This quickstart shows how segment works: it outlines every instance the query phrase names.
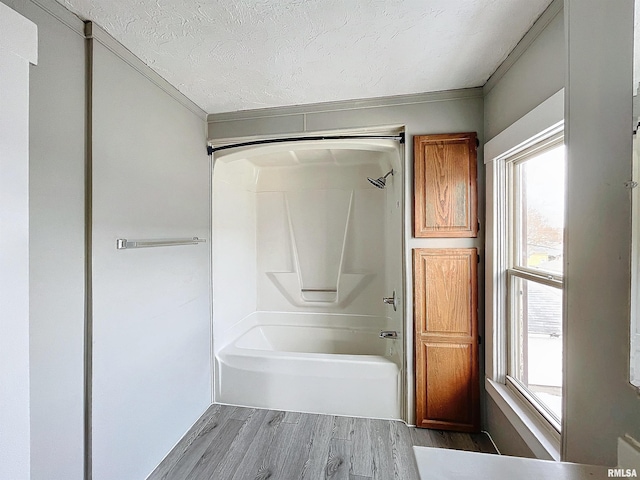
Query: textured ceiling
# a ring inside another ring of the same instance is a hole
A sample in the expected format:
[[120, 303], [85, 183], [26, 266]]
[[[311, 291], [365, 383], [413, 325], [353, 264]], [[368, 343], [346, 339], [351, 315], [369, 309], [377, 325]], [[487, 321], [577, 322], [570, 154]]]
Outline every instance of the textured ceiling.
[[257, 108], [456, 89], [483, 85], [550, 2], [546, 0], [57, 0], [84, 19], [93, 20], [209, 114]]

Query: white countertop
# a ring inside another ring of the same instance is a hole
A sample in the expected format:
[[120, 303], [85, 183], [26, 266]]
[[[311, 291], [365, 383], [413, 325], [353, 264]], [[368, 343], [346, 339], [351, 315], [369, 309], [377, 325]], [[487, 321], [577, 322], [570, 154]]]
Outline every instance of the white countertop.
[[586, 479], [597, 480], [608, 478], [607, 467], [576, 464], [507, 456], [428, 447], [413, 447], [421, 480], [546, 480], [582, 480]]

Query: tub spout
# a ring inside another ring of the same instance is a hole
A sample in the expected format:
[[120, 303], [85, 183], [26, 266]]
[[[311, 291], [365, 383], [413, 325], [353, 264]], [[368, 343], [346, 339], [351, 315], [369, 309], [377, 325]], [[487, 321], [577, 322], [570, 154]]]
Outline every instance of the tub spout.
[[381, 331], [379, 335], [380, 338], [391, 339], [397, 339], [398, 337], [398, 335], [396, 331]]

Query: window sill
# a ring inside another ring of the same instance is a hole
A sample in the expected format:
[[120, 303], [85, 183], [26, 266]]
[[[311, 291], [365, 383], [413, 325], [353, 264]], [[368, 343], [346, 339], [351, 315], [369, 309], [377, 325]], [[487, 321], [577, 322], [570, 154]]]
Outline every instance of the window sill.
[[538, 459], [542, 459], [560, 461], [560, 439], [558, 433], [551, 431], [551, 426], [547, 425], [543, 419], [534, 414], [529, 406], [513, 392], [503, 384], [497, 383], [487, 378], [485, 382], [485, 388], [487, 392]]

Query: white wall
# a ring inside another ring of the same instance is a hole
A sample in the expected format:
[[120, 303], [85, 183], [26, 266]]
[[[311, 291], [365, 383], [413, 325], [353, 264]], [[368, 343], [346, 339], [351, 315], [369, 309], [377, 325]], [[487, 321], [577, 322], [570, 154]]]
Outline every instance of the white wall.
[[[407, 267], [404, 273], [405, 293], [404, 299], [406, 325], [405, 350], [411, 354], [407, 364], [409, 379], [407, 387], [407, 421], [414, 422], [413, 338], [413, 330], [411, 248], [460, 248], [477, 247], [483, 259], [482, 251], [484, 231], [481, 227], [478, 239], [415, 239], [411, 237], [413, 177], [413, 136], [420, 134], [445, 133], [476, 131], [482, 144], [483, 138], [483, 103], [480, 89], [392, 97], [360, 101], [331, 103], [209, 115], [209, 139], [213, 140], [249, 136], [283, 135], [307, 132], [387, 126], [406, 126], [406, 139], [404, 165], [405, 198], [403, 227], [405, 238], [403, 261]], [[482, 154], [478, 152], [478, 183], [480, 223], [484, 224], [484, 174]], [[483, 263], [479, 270], [480, 300], [483, 296]], [[480, 313], [484, 310], [483, 305], [479, 305]], [[481, 368], [481, 378], [485, 374]], [[480, 330], [483, 324], [480, 317]]]
[[554, 0], [547, 10], [536, 23], [499, 69], [493, 75], [484, 87], [484, 117], [485, 139], [489, 140], [558, 91], [564, 86], [566, 64], [565, 57], [564, 15], [562, 8], [562, 0]]
[[568, 71], [565, 97], [566, 115], [565, 131], [568, 148], [568, 178], [566, 262], [566, 331], [564, 460], [616, 465], [616, 438], [628, 433], [640, 441], [640, 398], [629, 383], [630, 245], [631, 234], [630, 193], [623, 183], [631, 179], [632, 149], [632, 92], [633, 0], [606, 2], [594, 0], [566, 0], [566, 22], [568, 42]]
[[29, 422], [30, 408], [29, 375], [29, 191], [28, 179], [29, 173], [29, 62], [37, 62], [37, 26], [6, 6], [0, 3], [0, 312], [0, 450], [0, 478], [26, 480], [30, 479], [30, 431]]
[[84, 249], [85, 69], [83, 23], [55, 2], [46, 3], [56, 16], [34, 3], [24, 0], [1, 0], [38, 25], [39, 63], [30, 69], [29, 168], [29, 270], [31, 422], [31, 476], [33, 480], [56, 478], [75, 480], [83, 479], [83, 388], [84, 344]]
[[210, 166], [206, 151], [204, 116], [198, 116], [139, 70], [137, 61], [127, 63], [106, 46], [119, 51], [119, 45], [95, 27], [93, 33], [92, 179], [93, 319], [92, 453], [93, 480], [138, 480], [147, 476], [211, 403], [209, 280], [209, 244], [125, 250], [116, 250], [116, 238], [155, 239], [200, 237], [209, 240], [209, 188]]
[[486, 404], [486, 428], [496, 446], [501, 454], [505, 455], [532, 458], [537, 458], [533, 452], [504, 414], [499, 408], [493, 399], [487, 395]]
[[[53, 0], [1, 0], [39, 25], [40, 65], [31, 68], [29, 136], [30, 152], [29, 241], [21, 244], [29, 248], [31, 427], [31, 475], [33, 479], [63, 478], [71, 480], [83, 478], [84, 442], [85, 200], [86, 73], [84, 23]], [[96, 85], [105, 87], [99, 100], [109, 106], [97, 115], [98, 125], [110, 115], [126, 118], [116, 122], [135, 144], [137, 139], [152, 146], [145, 158], [146, 164], [137, 164], [138, 157], [124, 165], [140, 176], [130, 175], [131, 192], [140, 191], [140, 179], [146, 169], [155, 177], [144, 176], [167, 205], [168, 218], [143, 219], [120, 217], [120, 221], [131, 224], [122, 235], [166, 230], [167, 225], [189, 235], [208, 236], [208, 163], [205, 148], [203, 113], [156, 75], [151, 83], [138, 74], [148, 67], [130, 56], [128, 60], [136, 69], [117, 61], [105, 72], [93, 71]], [[163, 265], [171, 288], [182, 273], [183, 284], [175, 287], [176, 297], [166, 296], [167, 315], [184, 313], [193, 307], [195, 321], [173, 322], [158, 334], [163, 318], [156, 319], [156, 329], [147, 347], [167, 342], [157, 365], [151, 356], [128, 375], [141, 375], [167, 390], [147, 400], [151, 405], [137, 420], [144, 421], [156, 416], [146, 438], [136, 445], [144, 451], [131, 461], [139, 471], [132, 478], [141, 478], [155, 466], [211, 401], [210, 388], [208, 301], [208, 245], [198, 245], [196, 257], [186, 262], [173, 258]], [[123, 448], [113, 453], [98, 449], [97, 461], [108, 462], [108, 472], [117, 471], [127, 462], [117, 455], [130, 446], [126, 441], [137, 424], [126, 424], [125, 442], [106, 442]], [[117, 139], [108, 146], [121, 145], [111, 126], [96, 133], [95, 140]], [[104, 338], [97, 339], [98, 353], [109, 335], [118, 336], [124, 331], [114, 321]], [[136, 101], [118, 96], [135, 84]], [[142, 381], [129, 391], [133, 398], [148, 386]], [[97, 403], [102, 406], [114, 400], [98, 391]], [[125, 428], [116, 414], [108, 422], [110, 426]], [[96, 156], [100, 161], [114, 152], [107, 147]], [[185, 170], [166, 167], [172, 154], [175, 165], [185, 165]], [[124, 360], [120, 345], [111, 357]], [[145, 309], [137, 303], [129, 311], [135, 314]], [[98, 370], [98, 374], [113, 375], [116, 369]], [[113, 278], [101, 277], [96, 280], [111, 284]], [[121, 53], [125, 49], [114, 43], [113, 48]], [[150, 198], [160, 208], [163, 200]], [[98, 444], [104, 431], [97, 428]], [[183, 207], [191, 200], [196, 209]], [[179, 368], [187, 370], [189, 374], [175, 373]], [[166, 91], [173, 91], [174, 100], [167, 96]], [[174, 198], [185, 200], [179, 207]], [[191, 196], [187, 202], [184, 197], [187, 190]], [[98, 415], [97, 424], [106, 420]], [[184, 302], [183, 312], [176, 306]], [[108, 310], [117, 315], [110, 303]], [[194, 345], [187, 337], [196, 337]], [[166, 368], [162, 361], [173, 364]], [[105, 176], [107, 183], [115, 179]]]

